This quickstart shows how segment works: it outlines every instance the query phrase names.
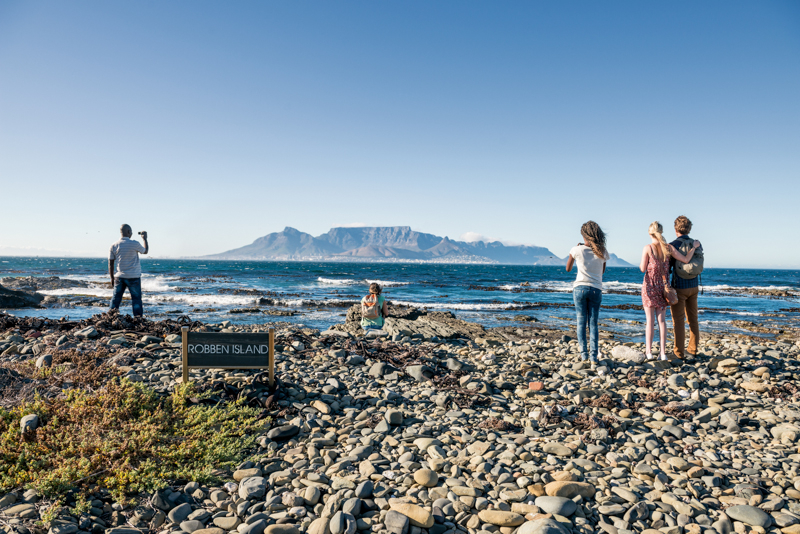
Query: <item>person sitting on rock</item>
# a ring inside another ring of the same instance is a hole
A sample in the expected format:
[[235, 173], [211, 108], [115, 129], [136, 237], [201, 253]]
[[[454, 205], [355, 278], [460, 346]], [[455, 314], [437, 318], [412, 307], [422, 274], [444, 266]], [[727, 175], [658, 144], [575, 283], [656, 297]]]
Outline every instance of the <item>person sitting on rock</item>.
[[139, 258], [139, 254], [148, 254], [149, 246], [147, 239], [147, 232], [139, 232], [144, 242], [144, 247], [137, 240], [131, 240], [132, 230], [128, 224], [123, 224], [120, 229], [122, 238], [111, 246], [109, 254], [109, 271], [113, 293], [110, 309], [119, 309], [126, 287], [130, 293], [134, 317], [143, 315], [143, 310], [141, 284], [141, 278], [142, 272]]
[[388, 307], [385, 298], [382, 294], [382, 289], [379, 284], [372, 282], [369, 287], [369, 294], [361, 299], [361, 310], [362, 314], [361, 325], [366, 332], [371, 329], [378, 330], [382, 329], [384, 325], [384, 318], [388, 316]]

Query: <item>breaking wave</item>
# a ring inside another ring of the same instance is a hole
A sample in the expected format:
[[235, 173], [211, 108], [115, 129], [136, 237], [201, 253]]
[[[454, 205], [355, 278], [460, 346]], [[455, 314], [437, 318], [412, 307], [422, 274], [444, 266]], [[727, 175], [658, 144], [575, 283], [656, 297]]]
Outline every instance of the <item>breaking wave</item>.
[[390, 287], [399, 287], [409, 285], [410, 282], [389, 281], [368, 279], [364, 280], [346, 279], [334, 279], [322, 277], [318, 277], [316, 281], [322, 284], [342, 286], [346, 286], [376, 283], [380, 284], [383, 288]]
[[319, 283], [333, 285], [339, 285], [343, 286], [354, 285], [360, 283], [359, 281], [352, 279], [333, 279], [322, 277], [318, 277], [317, 280]]

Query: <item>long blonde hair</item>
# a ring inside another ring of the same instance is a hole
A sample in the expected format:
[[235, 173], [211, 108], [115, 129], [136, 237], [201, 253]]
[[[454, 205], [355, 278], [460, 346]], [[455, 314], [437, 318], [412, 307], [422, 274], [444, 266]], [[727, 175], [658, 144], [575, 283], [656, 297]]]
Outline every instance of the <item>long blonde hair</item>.
[[593, 221], [588, 221], [581, 226], [581, 235], [592, 250], [595, 255], [600, 259], [605, 260], [606, 250], [606, 237], [604, 233], [597, 223]]
[[649, 227], [649, 235], [656, 238], [660, 243], [664, 258], [668, 258], [670, 254], [669, 244], [668, 244], [663, 236], [663, 227], [660, 222], [654, 221]]

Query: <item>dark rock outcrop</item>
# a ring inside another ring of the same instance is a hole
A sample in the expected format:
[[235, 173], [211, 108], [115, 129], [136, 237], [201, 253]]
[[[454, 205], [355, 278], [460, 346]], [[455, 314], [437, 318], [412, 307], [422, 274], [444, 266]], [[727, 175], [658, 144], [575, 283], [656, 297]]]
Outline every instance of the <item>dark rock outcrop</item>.
[[36, 293], [31, 293], [20, 291], [16, 291], [0, 286], [0, 309], [19, 308], [41, 308], [41, 303], [44, 299], [43, 295]]
[[[400, 306], [389, 304], [389, 312], [383, 330], [391, 335], [407, 336], [420, 335], [426, 339], [436, 337], [442, 339], [475, 339], [481, 337], [495, 337], [492, 333], [486, 330], [483, 326], [456, 318], [451, 312], [429, 311], [412, 307]], [[361, 317], [361, 305], [353, 305], [348, 311], [344, 324], [334, 325], [330, 330], [345, 332], [355, 335], [360, 335], [364, 333], [360, 325]]]
[[30, 276], [26, 277], [7, 277], [0, 279], [0, 284], [8, 289], [27, 292], [31, 293], [42, 290], [51, 290], [67, 288], [84, 288], [91, 287], [90, 283], [85, 281], [60, 278], [56, 276], [44, 277], [37, 277]]

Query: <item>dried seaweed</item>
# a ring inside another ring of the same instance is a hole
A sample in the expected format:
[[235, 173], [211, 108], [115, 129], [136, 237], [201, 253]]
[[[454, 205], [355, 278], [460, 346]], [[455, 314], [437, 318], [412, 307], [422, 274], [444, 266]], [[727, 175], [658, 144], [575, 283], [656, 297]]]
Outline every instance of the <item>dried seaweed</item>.
[[554, 404], [549, 408], [543, 405], [538, 417], [538, 424], [545, 427], [552, 424], [559, 424], [563, 419], [562, 415], [563, 409], [560, 405]]
[[600, 416], [583, 413], [579, 413], [572, 421], [572, 427], [585, 431], [590, 431], [599, 428], [607, 429], [612, 437], [616, 432], [614, 426], [619, 422], [614, 416], [608, 415]]
[[489, 417], [477, 425], [480, 428], [489, 430], [508, 431], [517, 431], [521, 428], [509, 422], [495, 417]]
[[591, 399], [587, 398], [583, 399], [583, 404], [591, 407], [611, 409], [616, 408], [617, 404], [612, 398], [609, 394], [604, 394], [599, 397], [595, 399]]
[[640, 368], [632, 367], [627, 374], [627, 378], [630, 383], [637, 386], [642, 387], [648, 387], [649, 383], [643, 377], [643, 372]]
[[167, 319], [159, 321], [152, 321], [143, 317], [136, 317], [120, 314], [118, 310], [111, 310], [80, 321], [72, 321], [67, 318], [57, 319], [48, 319], [40, 317], [17, 317], [0, 313], [0, 330], [18, 329], [22, 332], [50, 329], [57, 331], [69, 331], [94, 326], [99, 332], [104, 333], [111, 331], [121, 331], [151, 335], [161, 337], [171, 334], [179, 334], [182, 327], [198, 328], [204, 326], [201, 322], [191, 320], [188, 316], [184, 315], [174, 319]]
[[771, 387], [766, 392], [769, 397], [784, 399], [796, 399], [800, 397], [800, 389], [793, 383], [788, 381]]
[[74, 350], [57, 351], [52, 353], [52, 368], [37, 369], [30, 361], [19, 362], [5, 362], [0, 365], [0, 406], [4, 407], [17, 406], [31, 401], [36, 397], [52, 398], [60, 396], [65, 389], [79, 389], [93, 391], [100, 388], [110, 379], [119, 374], [115, 366], [111, 364], [107, 353], [103, 352], [90, 353], [78, 351]]
[[684, 419], [690, 419], [694, 417], [694, 411], [682, 403], [673, 401], [660, 408], [662, 412], [673, 417]]

